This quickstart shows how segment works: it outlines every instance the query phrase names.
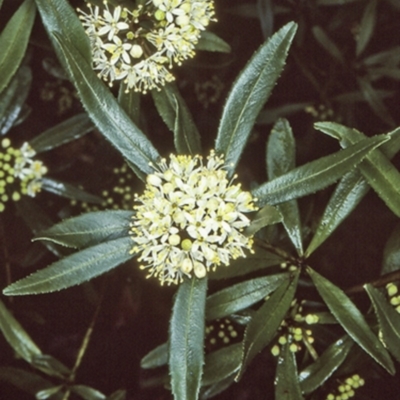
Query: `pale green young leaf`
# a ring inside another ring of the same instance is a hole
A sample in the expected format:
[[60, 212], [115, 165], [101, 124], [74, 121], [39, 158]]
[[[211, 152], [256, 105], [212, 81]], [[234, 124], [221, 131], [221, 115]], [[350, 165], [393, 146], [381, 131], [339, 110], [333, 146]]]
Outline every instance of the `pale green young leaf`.
[[229, 53], [231, 52], [231, 48], [229, 44], [212, 32], [207, 30], [203, 30], [196, 46], [196, 50], [201, 50], [205, 51], [218, 52]]
[[240, 366], [241, 356], [242, 354], [241, 343], [237, 343], [222, 348], [209, 354], [205, 358], [205, 362], [204, 373], [202, 381], [202, 386], [212, 385], [223, 380], [237, 372]]
[[363, 15], [361, 19], [359, 31], [358, 36], [357, 34], [356, 55], [358, 58], [367, 46], [373, 34], [376, 22], [376, 12], [377, 0], [371, 0], [366, 4]]
[[277, 364], [275, 380], [275, 399], [286, 400], [303, 400], [303, 398], [300, 387], [295, 354], [290, 349], [290, 344], [288, 343], [282, 346]]
[[132, 258], [130, 251], [132, 247], [132, 239], [129, 237], [124, 237], [87, 248], [55, 262], [46, 268], [38, 271], [10, 285], [3, 290], [3, 294], [12, 296], [17, 295], [22, 295], [46, 293], [53, 292], [68, 288], [80, 284], [96, 277], [116, 267]]
[[[286, 173], [295, 168], [295, 141], [290, 124], [286, 119], [279, 119], [274, 125], [268, 140], [266, 154], [267, 173], [269, 180], [276, 178]], [[290, 239], [297, 251], [299, 255], [303, 255], [303, 250], [300, 215], [298, 205], [296, 200], [292, 200], [278, 205], [277, 207], [282, 216], [282, 223]]]
[[293, 170], [281, 176], [263, 184], [252, 191], [254, 197], [258, 198], [258, 203], [261, 207], [266, 204], [277, 204], [313, 193], [326, 187], [338, 180], [346, 173], [362, 161], [370, 151], [377, 147], [389, 139], [388, 135], [379, 135], [372, 138], [365, 139], [343, 150], [308, 163]]
[[344, 361], [353, 345], [355, 343], [347, 334], [330, 345], [318, 359], [303, 370], [299, 375], [300, 386], [303, 393], [308, 394], [313, 392], [325, 382], [340, 366]]
[[[400, 216], [400, 173], [393, 165], [380, 149], [375, 149], [357, 166], [370, 185], [377, 193], [391, 210], [398, 216]], [[357, 130], [335, 123], [329, 122], [315, 124], [315, 127], [325, 133], [340, 139], [341, 146], [345, 148], [353, 144], [358, 143], [367, 137]], [[393, 146], [397, 146], [399, 130], [395, 130], [387, 136], [391, 137], [393, 133], [393, 142], [389, 140], [388, 144], [392, 142]]]
[[277, 289], [279, 286], [285, 282], [289, 282], [290, 278], [288, 272], [256, 278], [242, 282], [221, 290], [213, 294], [207, 298], [206, 309], [206, 319], [211, 320], [221, 318], [242, 310], [252, 305], [261, 300]]
[[152, 144], [143, 133], [137, 128], [119, 105], [110, 91], [98, 78], [87, 61], [81, 55], [77, 49], [56, 32], [54, 32], [55, 37], [62, 54], [67, 64], [72, 78], [81, 100], [90, 117], [103, 135], [112, 143], [129, 162], [137, 167], [146, 174], [154, 172], [149, 163], [154, 163], [159, 159], [159, 154]]
[[379, 322], [382, 341], [391, 354], [400, 362], [400, 315], [394, 308], [385, 298], [380, 291], [367, 283], [364, 287], [372, 303]]
[[273, 35], [253, 56], [239, 75], [232, 87], [225, 104], [219, 126], [215, 146], [217, 153], [223, 154], [231, 175], [237, 165], [257, 117], [259, 112], [269, 97], [275, 84], [283, 69], [288, 52], [290, 46], [297, 28], [295, 22], [290, 22]]
[[246, 368], [256, 355], [269, 344], [275, 335], [290, 306], [296, 291], [299, 273], [296, 273], [292, 278], [291, 282], [284, 281], [276, 290], [254, 314], [246, 328], [243, 345], [243, 350], [241, 367], [236, 379], [237, 380], [242, 376]]
[[2, 301], [0, 299], [0, 328], [6, 340], [13, 349], [17, 355], [29, 363], [31, 363], [34, 356], [43, 354], [39, 348], [20, 324], [8, 310]]
[[36, 13], [36, 8], [34, 0], [25, 0], [7, 23], [0, 35], [0, 93], [2, 93], [9, 83], [19, 67], [25, 54]]
[[29, 143], [34, 150], [38, 153], [44, 152], [53, 149], [83, 136], [94, 129], [94, 126], [86, 113], [82, 113], [68, 119], [53, 127], [48, 129], [39, 135], [33, 138]]
[[53, 242], [63, 246], [81, 249], [95, 245], [99, 243], [112, 240], [129, 235], [129, 225], [133, 212], [121, 210], [109, 210], [107, 211], [102, 211], [86, 213], [79, 216], [70, 218], [59, 223], [39, 233], [34, 240], [44, 240]]
[[244, 231], [244, 235], [248, 236], [252, 236], [261, 229], [267, 226], [275, 224], [282, 221], [282, 217], [281, 213], [278, 208], [270, 205], [266, 204], [263, 208], [258, 211], [252, 219], [249, 226], [246, 227]]
[[175, 400], [195, 400], [198, 398], [203, 370], [204, 358], [205, 306], [207, 287], [207, 278], [199, 279], [195, 277], [191, 279], [186, 279], [180, 285], [174, 301], [170, 323], [169, 341], [170, 345], [169, 360], [169, 368], [171, 380], [171, 389]]
[[97, 204], [101, 204], [102, 200], [100, 197], [91, 194], [71, 184], [46, 177], [41, 179], [41, 189], [62, 197], [85, 202]]
[[141, 368], [148, 369], [156, 368], [168, 364], [168, 358], [169, 348], [168, 343], [164, 343], [158, 346], [145, 355], [142, 359], [140, 364]]
[[0, 95], [0, 136], [6, 134], [12, 127], [18, 123], [18, 119], [20, 115], [29, 92], [32, 80], [32, 73], [30, 68], [26, 66], [22, 66], [16, 73], [8, 86]]
[[307, 266], [307, 271], [321, 296], [329, 309], [351, 338], [368, 354], [391, 374], [395, 372], [393, 362], [385, 348], [377, 337], [372, 331], [362, 314], [350, 299], [343, 291], [328, 280]]
[[161, 91], [155, 90], [151, 92], [155, 104], [160, 115], [167, 126], [174, 134], [174, 141], [175, 147], [178, 153], [195, 155], [201, 153], [200, 136], [191, 114], [187, 106], [185, 101], [180, 94], [176, 84], [171, 83], [164, 86]]
[[209, 274], [209, 279], [226, 279], [234, 277], [242, 276], [255, 271], [277, 265], [281, 264], [284, 260], [280, 257], [274, 253], [265, 250], [257, 246], [255, 248], [255, 252], [250, 254], [246, 257], [242, 257], [232, 261], [228, 266], [221, 266], [214, 271]]
[[80, 55], [87, 62], [91, 62], [91, 50], [88, 36], [85, 31], [82, 24], [79, 19], [77, 13], [67, 0], [35, 0], [44, 26], [52, 42], [61, 62], [64, 67], [66, 66], [65, 60], [54, 37], [53, 33], [55, 32], [65, 40], [76, 48]]

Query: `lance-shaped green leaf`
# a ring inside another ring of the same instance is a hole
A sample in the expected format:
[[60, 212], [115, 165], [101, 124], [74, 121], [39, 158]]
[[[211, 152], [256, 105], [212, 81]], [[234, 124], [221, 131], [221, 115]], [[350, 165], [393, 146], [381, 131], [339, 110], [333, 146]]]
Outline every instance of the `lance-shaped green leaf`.
[[290, 349], [290, 344], [288, 343], [282, 346], [281, 353], [278, 358], [275, 380], [275, 399], [286, 400], [303, 400], [303, 398], [300, 387], [295, 354]]
[[311, 393], [323, 384], [337, 369], [343, 363], [354, 343], [352, 339], [347, 335], [345, 335], [329, 346], [318, 359], [299, 373], [300, 386], [303, 393], [307, 394]]
[[96, 245], [83, 250], [57, 261], [46, 268], [38, 271], [10, 285], [3, 290], [3, 294], [12, 296], [17, 295], [21, 295], [47, 293], [65, 289], [72, 286], [80, 284], [96, 277], [116, 267], [132, 258], [130, 251], [132, 247], [132, 239], [129, 237], [124, 237]]
[[9, 21], [7, 23], [0, 35], [0, 94], [4, 90], [17, 70], [25, 54], [36, 12], [35, 4], [33, 0], [25, 0]]
[[390, 273], [396, 271], [400, 269], [400, 225], [398, 224], [390, 235], [385, 245], [383, 256], [382, 275]]
[[268, 99], [275, 84], [283, 69], [289, 48], [297, 28], [296, 24], [292, 22], [283, 27], [264, 44], [259, 49], [250, 60], [233, 85], [225, 104], [219, 126], [215, 146], [216, 151], [225, 156], [226, 164], [231, 175], [239, 160], [260, 110]]
[[55, 396], [60, 395], [61, 395], [63, 389], [63, 385], [58, 385], [45, 389], [41, 390], [36, 393], [35, 394], [35, 399], [38, 400], [44, 400], [56, 398]]
[[28, 142], [34, 150], [38, 153], [44, 152], [60, 146], [81, 137], [92, 130], [95, 127], [86, 113], [82, 113], [70, 118], [55, 126], [45, 131]]
[[393, 356], [400, 362], [400, 316], [391, 304], [390, 305], [380, 291], [369, 284], [364, 286], [364, 287], [372, 303], [378, 319], [383, 342]]
[[68, 378], [72, 372], [66, 366], [56, 359], [50, 355], [44, 354], [36, 355], [32, 358], [31, 366], [37, 369], [49, 376], [58, 377], [56, 378], [64, 379]]
[[261, 207], [266, 204], [277, 204], [313, 193], [326, 187], [338, 180], [347, 172], [358, 164], [368, 155], [370, 151], [377, 147], [389, 139], [388, 135], [379, 135], [372, 138], [361, 141], [343, 150], [308, 163], [289, 172], [281, 176], [263, 184], [251, 192], [258, 199], [258, 203]]
[[[367, 193], [370, 187], [366, 180], [358, 169], [346, 174], [341, 180], [337, 186], [328, 203], [320, 220], [315, 233], [305, 253], [306, 258], [310, 256], [331, 234], [340, 224], [355, 208]], [[392, 158], [400, 149], [400, 127], [388, 133], [390, 140], [382, 145], [379, 150], [388, 158]], [[344, 139], [343, 135], [348, 128], [344, 127], [342, 133], [341, 125], [335, 129], [329, 129], [329, 122], [328, 125], [323, 125], [323, 129], [326, 130], [326, 133], [338, 139]]]
[[0, 300], [0, 328], [5, 338], [9, 344], [18, 355], [19, 356], [29, 363], [31, 363], [34, 356], [41, 355], [41, 351], [20, 324], [7, 309], [4, 304]]
[[[358, 167], [370, 185], [377, 193], [391, 210], [398, 216], [400, 216], [400, 173], [380, 150], [376, 149], [367, 156], [366, 158]], [[336, 123], [326, 122], [314, 124], [316, 128], [327, 134], [340, 139], [340, 144], [345, 148], [366, 138], [366, 136], [354, 129], [346, 127]]]
[[113, 393], [107, 397], [107, 400], [126, 400], [126, 396], [127, 394], [126, 390], [117, 390], [117, 391]]
[[299, 273], [296, 273], [291, 282], [284, 281], [278, 288], [253, 315], [245, 331], [245, 335], [244, 339], [242, 361], [241, 368], [235, 380], [239, 380], [247, 366], [256, 355], [264, 348], [268, 345], [275, 335], [290, 306], [296, 291]]
[[211, 385], [223, 380], [235, 373], [239, 370], [242, 354], [241, 343], [237, 343], [218, 350], [207, 355], [205, 359], [204, 376], [203, 374], [202, 386]]
[[326, 207], [312, 239], [305, 253], [305, 257], [308, 258], [333, 232], [340, 224], [355, 208], [363, 198], [369, 189], [369, 185], [358, 170], [354, 170], [344, 175], [344, 176], [336, 187]]
[[51, 400], [63, 400], [64, 394], [58, 391], [59, 386], [56, 386], [57, 390], [53, 389], [55, 388], [54, 383], [50, 381], [45, 379], [38, 374], [26, 371], [18, 368], [8, 367], [0, 367], [0, 380], [10, 383], [21, 390], [34, 396], [40, 391], [49, 390], [49, 391], [54, 390]]
[[275, 290], [284, 282], [289, 282], [290, 278], [289, 274], [283, 273], [253, 279], [233, 285], [215, 293], [207, 298], [206, 309], [206, 319], [211, 320], [227, 316], [244, 309], [263, 299]]
[[86, 213], [82, 215], [65, 220], [40, 233], [35, 239], [38, 240], [47, 240], [64, 246], [81, 249], [103, 242], [113, 240], [117, 238], [129, 235], [129, 226], [132, 215], [132, 211], [116, 210], [109, 210], [107, 211], [102, 211]]
[[167, 364], [168, 362], [168, 354], [169, 350], [168, 343], [162, 343], [164, 344], [158, 346], [143, 357], [140, 364], [142, 368], [147, 369], [156, 368]]
[[376, 19], [376, 12], [377, 0], [372, 0], [367, 3], [361, 20], [359, 34], [358, 32], [357, 38], [356, 53], [357, 57], [364, 51], [370, 40], [372, 36], [375, 27]]
[[324, 50], [343, 65], [346, 64], [342, 53], [340, 49], [336, 44], [320, 26], [313, 26], [312, 31], [314, 37]]
[[174, 302], [170, 324], [169, 341], [170, 345], [169, 362], [169, 366], [172, 392], [175, 400], [195, 400], [198, 398], [203, 370], [204, 358], [205, 306], [207, 287], [207, 278], [199, 279], [195, 277], [192, 279], [186, 279], [180, 285]]
[[198, 42], [196, 45], [196, 50], [229, 53], [231, 50], [229, 44], [219, 37], [214, 33], [207, 30], [203, 30], [200, 37]]
[[118, 101], [120, 105], [133, 122], [135, 125], [139, 126], [140, 116], [141, 93], [130, 90], [127, 89], [127, 85], [122, 82], [120, 85], [118, 96]]
[[328, 280], [307, 266], [307, 271], [314, 283], [319, 293], [334, 316], [353, 340], [367, 353], [376, 361], [386, 369], [389, 373], [394, 374], [395, 371], [393, 362], [387, 351], [377, 337], [371, 330], [364, 317], [355, 305], [343, 291]]
[[103, 200], [97, 196], [91, 194], [73, 185], [53, 179], [49, 178], [42, 178], [41, 181], [42, 189], [59, 196], [75, 200], [79, 200], [85, 202], [100, 204]]
[[22, 66], [17, 72], [6, 89], [0, 94], [0, 135], [4, 135], [17, 123], [30, 89], [32, 78], [32, 73], [30, 67]]
[[57, 43], [67, 64], [74, 84], [79, 94], [81, 100], [90, 117], [101, 132], [120, 152], [131, 163], [147, 174], [153, 172], [150, 163], [155, 163], [159, 157], [158, 152], [147, 138], [130, 119], [120, 106], [109, 90], [98, 78], [87, 61], [84, 59], [76, 48], [55, 31], [54, 33]]
[[177, 152], [183, 154], [200, 154], [201, 152], [200, 136], [197, 129], [190, 112], [176, 85], [170, 83], [163, 87], [162, 91], [153, 90], [152, 93], [153, 99], [160, 115], [169, 129], [174, 133], [174, 142]]
[[280, 212], [277, 207], [274, 207], [267, 204], [260, 210], [256, 213], [249, 226], [244, 229], [244, 235], [248, 236], [252, 236], [261, 229], [267, 226], [275, 224], [282, 221], [282, 216]]
[[43, 24], [51, 40], [63, 66], [66, 66], [65, 61], [55, 39], [52, 35], [52, 32], [56, 32], [77, 49], [82, 57], [89, 63], [91, 59], [91, 52], [89, 39], [73, 7], [65, 0], [35, 0], [43, 22]]
[[106, 400], [106, 396], [104, 394], [97, 390], [88, 386], [84, 385], [73, 385], [69, 388], [71, 388], [71, 392], [78, 394], [82, 399], [87, 400]]
[[[272, 130], [268, 141], [266, 154], [267, 160], [267, 173], [270, 180], [278, 177], [286, 173], [295, 168], [295, 142], [291, 127], [286, 119], [279, 119], [275, 124]], [[290, 239], [297, 251], [299, 255], [303, 255], [303, 250], [301, 230], [301, 224], [299, 211], [297, 201], [293, 200], [276, 206], [282, 215], [282, 223]]]

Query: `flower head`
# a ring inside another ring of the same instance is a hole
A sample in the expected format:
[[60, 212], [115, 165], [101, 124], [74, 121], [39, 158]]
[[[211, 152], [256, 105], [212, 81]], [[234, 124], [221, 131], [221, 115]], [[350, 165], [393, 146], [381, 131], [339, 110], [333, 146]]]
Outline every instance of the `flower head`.
[[1, 141], [0, 152], [0, 212], [5, 211], [5, 203], [10, 200], [17, 201], [21, 198], [21, 195], [28, 195], [33, 197], [41, 190], [42, 184], [41, 180], [43, 175], [47, 173], [47, 169], [40, 160], [32, 160], [36, 153], [32, 147], [28, 143], [24, 143], [20, 149], [13, 148], [9, 139], [5, 138]]
[[214, 16], [213, 0], [149, 0], [143, 4], [139, 4], [134, 10], [119, 6], [113, 8], [104, 0], [104, 9], [88, 4], [90, 12], [86, 13], [78, 9], [83, 26], [90, 39], [92, 50], [93, 67], [98, 73], [101, 78], [108, 81], [111, 86], [114, 81], [123, 80], [127, 88], [144, 93], [148, 90], [159, 89], [167, 82], [174, 80], [174, 76], [168, 70], [175, 64], [180, 65], [183, 60], [193, 57], [195, 53], [194, 49], [200, 37], [201, 31], [205, 29]]
[[163, 283], [180, 283], [184, 276], [202, 278], [211, 270], [222, 264], [229, 265], [231, 259], [245, 256], [245, 249], [251, 250], [253, 240], [242, 233], [244, 229], [251, 222], [245, 214], [256, 210], [251, 193], [242, 190], [240, 184], [234, 184], [228, 179], [223, 158], [211, 152], [205, 164], [200, 156], [171, 155], [168, 163], [164, 158], [156, 167], [153, 174], [148, 175], [144, 193], [136, 198], [135, 213], [132, 219], [130, 232], [135, 244], [132, 249], [132, 253], [141, 253], [138, 260], [143, 263], [140, 268], [148, 270], [148, 277], [155, 276]]

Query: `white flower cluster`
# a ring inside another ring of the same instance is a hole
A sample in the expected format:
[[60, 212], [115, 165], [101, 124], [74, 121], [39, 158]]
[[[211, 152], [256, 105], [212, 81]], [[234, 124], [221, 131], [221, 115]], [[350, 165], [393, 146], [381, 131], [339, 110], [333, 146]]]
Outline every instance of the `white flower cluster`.
[[[37, 154], [28, 143], [24, 143], [20, 149], [16, 149], [11, 146], [11, 142], [8, 138], [4, 138], [1, 142], [0, 159], [0, 212], [5, 211], [5, 203], [9, 200], [18, 201], [22, 195], [28, 195], [33, 197], [41, 190], [42, 184], [42, 177], [47, 173], [47, 169], [41, 161], [31, 159]], [[15, 185], [16, 177], [20, 181], [18, 190]]]
[[129, 89], [144, 93], [148, 90], [159, 89], [167, 82], [173, 81], [174, 77], [170, 71], [174, 63], [180, 65], [184, 59], [193, 57], [195, 53], [194, 48], [198, 41], [201, 33], [213, 19], [214, 15], [213, 0], [148, 0], [145, 4], [140, 4], [133, 10], [118, 6], [112, 9], [104, 0], [104, 9], [88, 4], [89, 14], [78, 9], [82, 23], [91, 41], [93, 68], [97, 71], [99, 76], [111, 85], [116, 80], [123, 80]]
[[244, 214], [256, 210], [251, 193], [242, 190], [240, 184], [232, 184], [232, 180], [228, 180], [223, 158], [212, 152], [204, 165], [200, 156], [171, 155], [169, 164], [164, 158], [155, 168], [155, 172], [147, 177], [147, 184], [143, 194], [134, 198], [137, 204], [134, 208], [135, 213], [132, 219], [130, 232], [135, 244], [132, 249], [131, 253], [140, 253], [139, 261], [144, 263], [139, 268], [148, 270], [148, 277], [155, 276], [163, 283], [180, 283], [185, 275], [191, 277], [192, 273], [198, 278], [203, 278], [207, 272], [222, 264], [229, 265], [230, 260], [245, 256], [244, 249], [252, 249], [253, 240], [243, 234], [243, 229], [249, 225], [250, 221]]

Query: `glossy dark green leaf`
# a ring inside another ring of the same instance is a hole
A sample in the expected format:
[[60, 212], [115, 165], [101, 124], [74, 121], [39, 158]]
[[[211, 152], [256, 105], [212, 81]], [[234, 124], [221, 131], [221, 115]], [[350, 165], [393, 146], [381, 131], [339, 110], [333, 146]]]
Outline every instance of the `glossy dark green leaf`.
[[215, 147], [217, 153], [223, 154], [230, 173], [234, 170], [239, 160], [259, 112], [269, 97], [274, 86], [283, 69], [289, 48], [297, 28], [296, 24], [292, 22], [283, 27], [264, 44], [260, 48], [250, 60], [237, 78], [229, 94], [224, 107], [218, 130]]
[[253, 315], [245, 331], [245, 335], [243, 345], [243, 351], [241, 368], [236, 378], [237, 381], [243, 374], [247, 366], [258, 353], [269, 344], [275, 335], [290, 306], [296, 291], [299, 274], [297, 272], [290, 282], [283, 282], [278, 288]]
[[183, 154], [200, 154], [201, 152], [200, 136], [189, 110], [176, 85], [171, 83], [164, 86], [164, 87], [161, 91], [153, 90], [152, 93], [153, 99], [160, 115], [169, 129], [174, 133], [174, 142], [177, 152]]
[[31, 365], [45, 374], [49, 376], [58, 377], [56, 378], [65, 379], [69, 377], [71, 373], [70, 369], [63, 364], [59, 361], [50, 355], [44, 354], [38, 354], [40, 355], [35, 355], [32, 359]]
[[398, 224], [390, 235], [385, 245], [383, 256], [382, 274], [386, 274], [400, 269], [400, 225]]
[[364, 317], [347, 295], [343, 291], [328, 280], [310, 268], [308, 266], [307, 271], [314, 283], [319, 293], [332, 313], [352, 339], [367, 353], [377, 362], [385, 368], [389, 373], [394, 374], [395, 371], [393, 363], [387, 351], [368, 325]]
[[37, 153], [39, 153], [47, 151], [79, 138], [93, 130], [94, 126], [86, 113], [82, 113], [70, 118], [55, 126], [45, 131], [28, 142]]
[[[270, 180], [278, 177], [286, 173], [295, 168], [295, 142], [291, 127], [286, 119], [279, 119], [274, 125], [268, 140], [266, 155], [267, 169], [267, 173]], [[299, 255], [303, 255], [303, 250], [300, 215], [297, 201], [293, 200], [278, 205], [277, 207], [282, 217], [282, 222], [287, 233], [290, 239], [297, 251]]]
[[209, 279], [224, 279], [241, 276], [262, 269], [281, 264], [284, 260], [277, 255], [271, 252], [264, 250], [257, 246], [255, 249], [255, 253], [247, 255], [244, 259], [243, 257], [232, 261], [229, 266], [221, 266], [216, 269], [216, 271], [212, 271], [209, 275]]
[[13, 349], [17, 355], [29, 363], [31, 363], [34, 356], [42, 354], [41, 351], [28, 334], [19, 323], [8, 310], [4, 304], [4, 303], [0, 301], [0, 328], [5, 338], [9, 344]]
[[252, 236], [261, 229], [267, 226], [275, 224], [282, 221], [282, 216], [280, 212], [277, 207], [274, 207], [267, 204], [263, 208], [258, 211], [252, 219], [250, 225], [246, 227], [243, 233], [247, 236]]
[[215, 52], [220, 52], [227, 53], [231, 52], [231, 48], [230, 48], [229, 44], [212, 32], [211, 31], [203, 30], [200, 37], [198, 42], [196, 45], [196, 50], [201, 50]]
[[[364, 161], [357, 166], [370, 185], [377, 193], [391, 210], [398, 216], [400, 216], [400, 173], [380, 150], [376, 149], [366, 156]], [[365, 138], [365, 135], [358, 131], [336, 123], [321, 123], [315, 124], [316, 128], [330, 135], [340, 139], [341, 147], [346, 147], [352, 144], [359, 142]], [[397, 147], [398, 134], [399, 130], [395, 130], [393, 134], [395, 139], [391, 144]]]
[[65, 60], [62, 55], [57, 42], [54, 38], [53, 33], [55, 32], [75, 47], [79, 51], [80, 56], [84, 58], [86, 62], [90, 62], [91, 58], [91, 52], [89, 39], [75, 11], [68, 1], [64, 0], [35, 0], [44, 26], [63, 65], [66, 66]]
[[368, 44], [373, 34], [375, 26], [376, 20], [376, 12], [377, 0], [370, 0], [366, 5], [364, 11], [360, 24], [359, 32], [357, 36], [356, 55], [358, 56], [364, 51]]
[[290, 278], [289, 274], [285, 273], [282, 273], [253, 279], [236, 284], [215, 293], [207, 298], [206, 309], [206, 319], [211, 320], [227, 316], [244, 309], [263, 299], [285, 282], [289, 282]]
[[340, 366], [343, 363], [354, 343], [352, 339], [347, 334], [330, 345], [318, 359], [299, 373], [300, 386], [303, 393], [308, 394], [313, 392], [325, 382]]
[[237, 344], [230, 345], [209, 354], [205, 358], [205, 362], [204, 373], [202, 381], [203, 386], [211, 385], [223, 380], [235, 373], [238, 372], [240, 365], [242, 353], [241, 343], [235, 343]]
[[396, 125], [386, 106], [383, 102], [381, 98], [372, 85], [370, 81], [365, 78], [358, 77], [357, 80], [358, 84], [363, 95], [366, 100], [371, 108], [378, 117], [384, 122], [392, 127]]
[[106, 396], [104, 394], [97, 390], [88, 386], [84, 385], [72, 385], [70, 388], [71, 392], [78, 394], [82, 399], [87, 400], [106, 400]]
[[[7, 382], [11, 384], [25, 392], [30, 394], [34, 396], [38, 392], [48, 389], [50, 390], [54, 388], [54, 383], [51, 382], [41, 377], [40, 375], [17, 368], [9, 367], [0, 367], [0, 380]], [[58, 392], [53, 395], [52, 400], [62, 400], [64, 395], [60, 392]]]
[[94, 278], [116, 267], [132, 258], [130, 251], [132, 247], [132, 239], [129, 237], [126, 237], [99, 244], [73, 254], [54, 263], [48, 267], [38, 271], [10, 285], [3, 290], [3, 294], [12, 296], [53, 292], [77, 285]]
[[0, 94], [0, 135], [6, 134], [17, 122], [22, 110], [30, 89], [32, 78], [32, 73], [29, 67], [22, 66], [14, 76], [6, 89]]
[[140, 118], [141, 93], [132, 90], [128, 90], [125, 84], [121, 83], [119, 88], [118, 101], [120, 105], [133, 122], [135, 125], [139, 126]]
[[284, 400], [303, 400], [303, 398], [300, 387], [295, 354], [290, 351], [290, 344], [288, 343], [282, 346], [281, 353], [278, 359], [275, 380], [275, 399]]
[[129, 235], [129, 226], [133, 211], [111, 210], [109, 211], [103, 211], [86, 213], [82, 215], [65, 220], [40, 233], [35, 239], [38, 240], [47, 240], [64, 246], [81, 249], [92, 246], [96, 244]]
[[308, 163], [262, 185], [252, 191], [254, 197], [258, 198], [258, 204], [262, 206], [266, 204], [277, 204], [313, 193], [326, 187], [338, 180], [347, 172], [359, 163], [368, 155], [370, 151], [377, 147], [389, 139], [387, 135], [379, 135], [372, 138], [361, 141], [345, 149], [338, 152]]
[[323, 49], [335, 59], [344, 65], [345, 63], [343, 55], [341, 51], [337, 45], [333, 41], [325, 31], [324, 29], [319, 26], [315, 26], [312, 28], [312, 32], [316, 41], [320, 44]]
[[169, 341], [170, 345], [169, 362], [169, 366], [171, 381], [171, 388], [175, 400], [195, 400], [198, 398], [203, 370], [204, 358], [205, 306], [207, 287], [207, 278], [199, 279], [195, 278], [190, 279], [186, 279], [180, 285], [174, 302], [170, 324]]
[[34, 0], [25, 0], [9, 21], [7, 23], [0, 35], [0, 93], [2, 93], [19, 67], [25, 54], [36, 13], [36, 8]]
[[140, 364], [141, 368], [148, 369], [156, 368], [167, 364], [168, 362], [168, 351], [169, 353], [168, 343], [163, 343], [162, 345], [158, 346], [143, 357]]
[[355, 170], [345, 174], [337, 186], [329, 201], [319, 222], [313, 237], [305, 253], [305, 257], [308, 258], [334, 231], [355, 208], [363, 198], [369, 189], [369, 185], [359, 171]]
[[150, 163], [155, 163], [159, 157], [158, 152], [144, 134], [133, 123], [128, 116], [119, 105], [107, 87], [101, 82], [93, 71], [90, 65], [81, 55], [77, 49], [56, 32], [54, 32], [55, 37], [59, 47], [66, 62], [75, 86], [79, 94], [80, 98], [90, 117], [100, 131], [121, 153], [128, 161], [137, 167], [143, 172], [147, 174], [153, 172]]
[[400, 362], [400, 315], [394, 308], [385, 298], [380, 291], [367, 283], [364, 287], [372, 303], [379, 322], [381, 337], [381, 339], [385, 346], [394, 357]]
[[44, 190], [62, 197], [96, 204], [100, 204], [102, 201], [102, 199], [83, 190], [73, 185], [53, 179], [49, 178], [41, 178], [42, 185], [42, 189]]

